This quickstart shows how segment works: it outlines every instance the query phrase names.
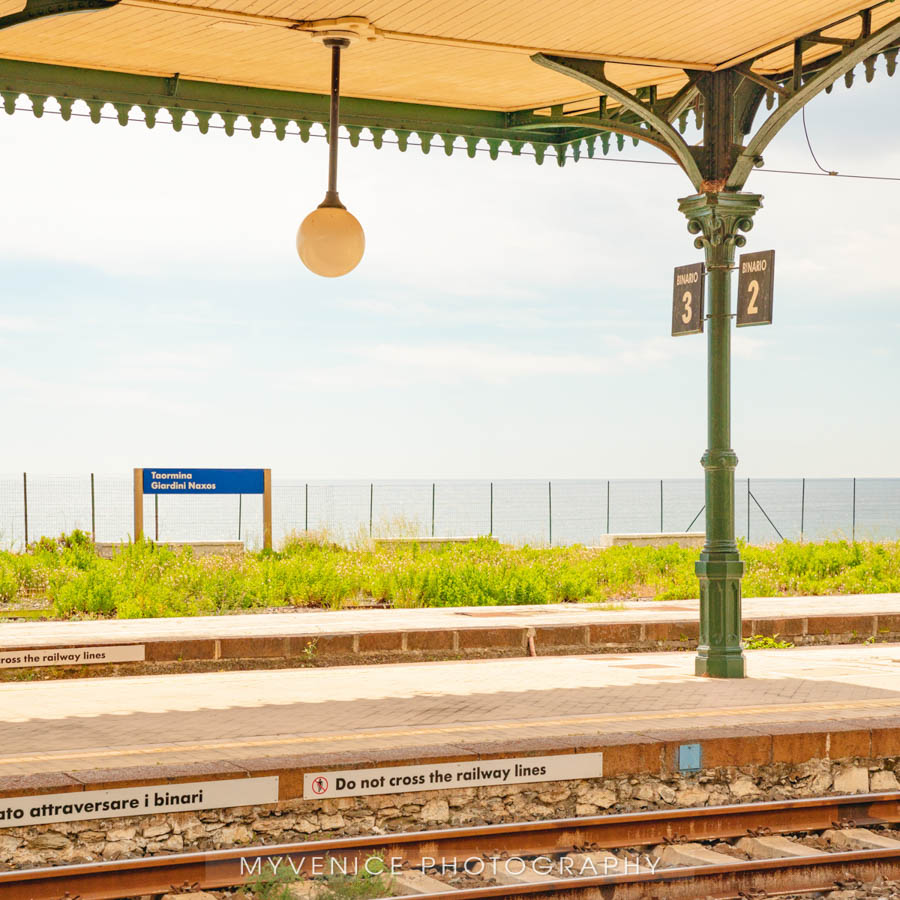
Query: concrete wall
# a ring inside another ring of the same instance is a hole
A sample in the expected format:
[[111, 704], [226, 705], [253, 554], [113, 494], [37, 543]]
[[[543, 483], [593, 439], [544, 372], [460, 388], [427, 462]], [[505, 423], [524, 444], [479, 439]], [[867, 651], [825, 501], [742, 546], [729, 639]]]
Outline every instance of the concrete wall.
[[[242, 553], [246, 550], [244, 543], [237, 541], [200, 541], [196, 542], [161, 542], [159, 543], [177, 551], [189, 546], [193, 551], [194, 557], [203, 557], [213, 555], [221, 555]], [[127, 545], [120, 542], [99, 542], [94, 545], [97, 555], [105, 559], [110, 559], [120, 550]]]

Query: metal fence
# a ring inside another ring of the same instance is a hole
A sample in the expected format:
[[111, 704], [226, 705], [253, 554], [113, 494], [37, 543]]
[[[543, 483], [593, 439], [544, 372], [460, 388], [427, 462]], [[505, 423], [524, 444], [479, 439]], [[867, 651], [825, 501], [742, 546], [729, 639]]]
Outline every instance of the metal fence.
[[[705, 527], [703, 479], [558, 480], [319, 482], [274, 478], [273, 483], [273, 528], [276, 545], [292, 532], [326, 531], [342, 543], [369, 536], [461, 536], [492, 535], [505, 543], [541, 545], [594, 544], [606, 533], [703, 531]], [[735, 500], [737, 535], [753, 543], [772, 543], [783, 539], [816, 541], [831, 538], [881, 540], [900, 539], [900, 478], [792, 479], [750, 479], [736, 481]], [[0, 546], [19, 549], [43, 536], [54, 537], [79, 527], [99, 541], [127, 541], [132, 530], [132, 478], [96, 474], [72, 476], [25, 475], [0, 476]], [[189, 497], [152, 495], [144, 498], [145, 535], [160, 540], [239, 540], [254, 548], [262, 543], [262, 498], [238, 495]]]

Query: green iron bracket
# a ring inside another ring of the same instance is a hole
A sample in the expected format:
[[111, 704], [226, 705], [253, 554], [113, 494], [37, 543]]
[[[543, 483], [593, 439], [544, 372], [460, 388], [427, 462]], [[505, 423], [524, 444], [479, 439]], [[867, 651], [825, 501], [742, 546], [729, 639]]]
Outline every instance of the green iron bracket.
[[[854, 67], [864, 63], [867, 81], [872, 81], [876, 57], [884, 55], [888, 76], [895, 73], [900, 39], [900, 16], [873, 32], [871, 28], [872, 9], [865, 9], [784, 45], [794, 47], [794, 61], [790, 71], [764, 76], [752, 71], [753, 60], [712, 72], [686, 71], [688, 82], [673, 98], [658, 102], [653, 88], [630, 92], [606, 78], [602, 61], [536, 54], [531, 59], [538, 64], [596, 88], [599, 95], [598, 114], [586, 114], [538, 116], [533, 111], [513, 114], [512, 127], [535, 128], [541, 119], [547, 128], [578, 124], [618, 134], [658, 147], [680, 165], [696, 191], [740, 191], [754, 168], [762, 165], [762, 152], [786, 123], [822, 90], [828, 91], [841, 75], [850, 84]], [[688, 145], [679, 132], [685, 129], [687, 113], [693, 108], [697, 126], [704, 128], [704, 140], [697, 146]], [[859, 38], [833, 38], [821, 33], [858, 16], [861, 21]], [[804, 65], [803, 52], [816, 44], [837, 46], [835, 53]], [[770, 110], [777, 96], [778, 105], [746, 143], [764, 98]], [[607, 99], [618, 105], [612, 115], [607, 110]], [[704, 114], [714, 108], [715, 117]], [[782, 48], [769, 48], [765, 55]]]
[[666, 117], [655, 109], [652, 102], [646, 102], [627, 90], [617, 85], [605, 76], [605, 64], [597, 61], [540, 54], [536, 54], [530, 58], [536, 63], [552, 70], [569, 76], [596, 89], [600, 93], [619, 104], [621, 108], [635, 115], [639, 124], [635, 126], [638, 138], [658, 147], [677, 161], [699, 191], [703, 178], [688, 144]]
[[[808, 75], [804, 82], [802, 62], [802, 45], [792, 74], [792, 87], [779, 93], [781, 101], [757, 131], [737, 160], [726, 182], [727, 190], [740, 190], [765, 149], [781, 128], [815, 96], [832, 85], [837, 79], [852, 72], [856, 65], [872, 60], [878, 53], [890, 48], [900, 37], [900, 16], [894, 19], [875, 32], [867, 33], [864, 16], [862, 32], [858, 39], [846, 44], [842, 41], [837, 55], [820, 64], [814, 73]], [[891, 60], [895, 65], [896, 53], [895, 49]], [[813, 36], [810, 40], [823, 40]]]

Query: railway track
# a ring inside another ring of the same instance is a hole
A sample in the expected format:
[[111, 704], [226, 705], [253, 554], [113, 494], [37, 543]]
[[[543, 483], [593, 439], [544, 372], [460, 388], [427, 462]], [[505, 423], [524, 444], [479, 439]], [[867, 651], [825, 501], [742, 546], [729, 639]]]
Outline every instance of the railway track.
[[[764, 890], [770, 896], [830, 889], [837, 881], [900, 877], [900, 833], [889, 827], [900, 823], [900, 792], [698, 808], [654, 811], [582, 818], [359, 837], [173, 855], [0, 873], [0, 896], [5, 900], [108, 900], [163, 893], [174, 888], [211, 889], [241, 885], [248, 871], [261, 871], [279, 861], [307, 874], [328, 857], [341, 860], [350, 871], [377, 854], [388, 860], [403, 860], [404, 871], [397, 877], [400, 887], [418, 878], [414, 892], [423, 900], [472, 900], [476, 898], [536, 897], [692, 900], [705, 897], [736, 898]], [[460, 887], [452, 885], [445, 874], [450, 860], [472, 872]], [[512, 873], [504, 860], [519, 859]]]

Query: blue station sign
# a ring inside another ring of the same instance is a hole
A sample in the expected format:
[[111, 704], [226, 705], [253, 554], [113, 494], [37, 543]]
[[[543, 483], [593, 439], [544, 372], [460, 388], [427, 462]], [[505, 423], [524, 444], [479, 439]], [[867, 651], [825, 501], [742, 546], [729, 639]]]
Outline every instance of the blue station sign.
[[143, 493], [148, 494], [264, 494], [264, 469], [199, 469], [143, 468]]

